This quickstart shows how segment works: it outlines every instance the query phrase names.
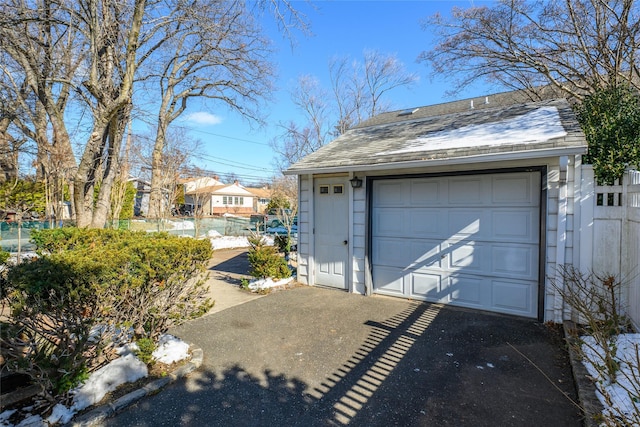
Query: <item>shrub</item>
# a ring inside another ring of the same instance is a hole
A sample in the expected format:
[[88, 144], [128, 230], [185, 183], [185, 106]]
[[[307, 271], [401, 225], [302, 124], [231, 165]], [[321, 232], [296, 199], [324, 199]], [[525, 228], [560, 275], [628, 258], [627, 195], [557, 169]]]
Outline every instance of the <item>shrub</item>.
[[82, 248], [91, 249], [103, 245], [111, 245], [118, 242], [135, 241], [150, 239], [157, 240], [161, 239], [176, 238], [166, 233], [149, 233], [142, 231], [133, 231], [114, 229], [83, 229], [72, 227], [63, 227], [63, 228], [32, 230], [30, 234], [31, 240], [36, 245], [36, 251], [40, 254], [50, 254], [64, 251], [82, 249]]
[[575, 310], [579, 317], [579, 322], [587, 333], [592, 336], [598, 346], [604, 349], [603, 359], [599, 365], [603, 367], [607, 378], [614, 379], [618, 370], [618, 364], [616, 360], [615, 336], [622, 331], [626, 331], [629, 326], [629, 321], [622, 313], [622, 308], [620, 304], [621, 283], [615, 276], [609, 275], [585, 274], [570, 266], [564, 266], [560, 270], [565, 287], [556, 286], [566, 302]]
[[276, 235], [274, 238], [274, 244], [276, 245], [280, 253], [289, 254], [290, 251], [291, 253], [291, 240], [290, 236], [286, 235]]
[[144, 363], [148, 366], [152, 365], [154, 361], [153, 357], [153, 353], [156, 348], [156, 344], [152, 339], [148, 338], [140, 338], [136, 343], [139, 349], [135, 351], [136, 356]]
[[266, 245], [265, 241], [259, 236], [249, 238], [250, 248], [248, 253], [248, 257], [251, 268], [250, 275], [256, 278], [268, 278], [279, 279], [286, 278], [291, 276], [291, 272], [287, 266], [286, 260], [279, 255], [275, 247]]
[[0, 250], [0, 265], [2, 265], [6, 264], [10, 257], [10, 253], [1, 249]]
[[66, 391], [99, 365], [114, 357], [113, 347], [132, 337], [154, 339], [172, 326], [205, 313], [214, 305], [206, 296], [203, 273], [211, 252], [210, 241], [189, 239], [160, 234], [137, 233], [117, 230], [84, 230], [65, 228], [37, 232], [35, 241], [42, 256], [9, 269], [3, 287], [3, 302], [11, 308], [10, 334], [2, 334], [2, 350], [9, 369], [29, 375], [50, 394]]
[[640, 425], [640, 414], [637, 410], [629, 412], [624, 408], [612, 407], [613, 397], [609, 391], [608, 385], [615, 384], [619, 387], [615, 392], [618, 399], [623, 398], [622, 394], [626, 394], [629, 402], [637, 402], [640, 398], [640, 349], [635, 347], [635, 358], [626, 361], [619, 353], [620, 335], [631, 331], [631, 323], [628, 317], [624, 315], [624, 309], [621, 298], [624, 285], [620, 278], [610, 274], [584, 273], [570, 266], [564, 266], [559, 269], [561, 282], [557, 283], [552, 279], [552, 284], [562, 296], [564, 301], [574, 309], [580, 329], [573, 331], [569, 341], [572, 348], [582, 359], [585, 367], [590, 366], [597, 373], [592, 375], [598, 392], [612, 409], [603, 411], [598, 422], [604, 425], [619, 426]]

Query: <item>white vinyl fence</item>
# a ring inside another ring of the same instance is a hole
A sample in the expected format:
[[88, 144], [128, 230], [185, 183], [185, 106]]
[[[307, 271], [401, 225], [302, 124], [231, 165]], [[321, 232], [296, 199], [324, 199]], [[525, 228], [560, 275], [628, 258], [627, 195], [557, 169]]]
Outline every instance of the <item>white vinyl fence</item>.
[[640, 331], [640, 177], [640, 171], [629, 170], [617, 185], [605, 186], [594, 185], [593, 171], [591, 166], [582, 166], [582, 190], [580, 240], [581, 270], [587, 270], [598, 274], [615, 275], [625, 284], [623, 302], [636, 329]]

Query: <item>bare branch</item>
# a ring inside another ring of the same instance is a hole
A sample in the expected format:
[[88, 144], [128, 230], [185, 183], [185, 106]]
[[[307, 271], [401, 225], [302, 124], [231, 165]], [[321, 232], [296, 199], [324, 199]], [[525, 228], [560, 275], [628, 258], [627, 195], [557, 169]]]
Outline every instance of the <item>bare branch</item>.
[[475, 82], [482, 81], [505, 87], [532, 90], [541, 86], [551, 85], [569, 97], [579, 100], [597, 89], [626, 82], [638, 88], [640, 84], [636, 52], [640, 44], [640, 10], [633, 0], [606, 1], [602, 0], [501, 0], [492, 6], [472, 7], [465, 9], [453, 8], [449, 19], [439, 14], [427, 18], [423, 24], [424, 31], [436, 32], [436, 43], [432, 48], [421, 53], [419, 60], [427, 63], [434, 69], [433, 74], [450, 79], [454, 83], [453, 94]]

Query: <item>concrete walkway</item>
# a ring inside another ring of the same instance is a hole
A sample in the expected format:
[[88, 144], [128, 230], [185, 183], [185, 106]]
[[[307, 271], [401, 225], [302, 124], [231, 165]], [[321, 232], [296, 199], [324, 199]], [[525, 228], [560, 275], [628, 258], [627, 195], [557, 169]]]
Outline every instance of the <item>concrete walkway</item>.
[[239, 249], [223, 249], [215, 251], [208, 265], [209, 277], [207, 284], [209, 287], [209, 297], [215, 301], [215, 305], [208, 313], [208, 315], [217, 313], [224, 310], [262, 297], [262, 295], [244, 290], [240, 288], [241, 280], [244, 279], [250, 280], [253, 278], [249, 275], [248, 248], [241, 248]]

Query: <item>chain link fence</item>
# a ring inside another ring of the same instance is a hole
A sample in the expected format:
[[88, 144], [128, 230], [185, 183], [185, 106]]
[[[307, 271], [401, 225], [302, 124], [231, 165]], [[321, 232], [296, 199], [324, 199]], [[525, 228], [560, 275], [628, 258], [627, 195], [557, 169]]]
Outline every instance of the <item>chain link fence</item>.
[[[255, 229], [255, 225], [250, 222], [249, 218], [235, 217], [214, 217], [212, 218], [175, 218], [164, 220], [138, 219], [114, 221], [107, 223], [107, 227], [136, 231], [157, 232], [166, 232], [175, 235], [194, 237], [233, 236], [249, 236]], [[30, 241], [30, 234], [32, 230], [47, 229], [74, 225], [73, 221], [23, 221], [19, 228], [17, 222], [11, 221], [0, 221], [0, 245], [4, 251], [17, 252], [19, 247], [24, 251], [34, 250], [34, 246]]]

